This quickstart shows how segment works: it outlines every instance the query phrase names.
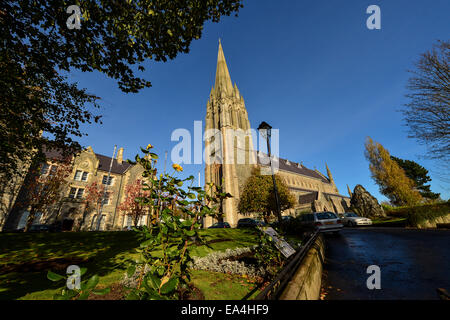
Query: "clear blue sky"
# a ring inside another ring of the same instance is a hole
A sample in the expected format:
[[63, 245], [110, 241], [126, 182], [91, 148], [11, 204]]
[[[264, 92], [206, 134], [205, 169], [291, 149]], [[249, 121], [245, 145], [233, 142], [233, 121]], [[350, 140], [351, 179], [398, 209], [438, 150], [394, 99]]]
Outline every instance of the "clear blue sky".
[[[114, 144], [125, 149], [124, 156], [132, 159], [140, 147], [151, 143], [163, 159], [165, 150], [170, 151], [177, 143], [170, 140], [172, 131], [180, 127], [193, 131], [194, 120], [204, 121], [207, 100], [214, 81], [219, 37], [221, 38], [231, 77], [244, 97], [251, 125], [256, 128], [262, 120], [280, 129], [280, 156], [326, 172], [324, 162], [328, 163], [340, 192], [346, 194], [346, 183], [353, 189], [356, 184], [362, 184], [380, 200], [384, 200], [371, 178], [367, 161], [364, 157], [364, 140], [368, 136], [381, 143], [395, 156], [416, 161], [431, 171], [433, 191], [442, 193], [444, 199], [450, 198], [449, 186], [439, 181], [433, 173], [435, 163], [419, 158], [427, 150], [408, 137], [406, 129], [402, 124], [402, 115], [397, 111], [405, 102], [407, 70], [413, 68], [413, 62], [438, 39], [448, 39], [450, 28], [450, 0], [401, 0], [377, 1], [347, 0], [285, 1], [247, 0], [238, 17], [226, 17], [218, 24], [206, 23], [202, 38], [192, 43], [190, 53], [179, 55], [175, 60], [164, 63], [147, 62], [144, 75], [154, 86], [135, 94], [121, 93], [114, 81], [96, 73], [73, 72], [69, 78], [102, 98], [103, 125], [84, 126], [83, 130], [90, 135], [80, 140], [84, 146], [91, 145], [97, 153], [112, 155]], [[367, 30], [366, 25], [366, 8], [373, 3], [381, 7], [382, 30]], [[185, 165], [185, 173], [196, 175], [200, 170], [203, 184], [203, 165]]]

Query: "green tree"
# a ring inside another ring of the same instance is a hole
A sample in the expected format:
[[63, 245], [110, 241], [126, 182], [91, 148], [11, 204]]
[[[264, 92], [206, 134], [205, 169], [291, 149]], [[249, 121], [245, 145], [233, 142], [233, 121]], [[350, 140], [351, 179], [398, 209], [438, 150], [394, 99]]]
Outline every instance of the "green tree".
[[[188, 53], [192, 40], [201, 38], [205, 21], [218, 22], [222, 16], [236, 13], [242, 7], [241, 0], [179, 0], [79, 1], [69, 2], [62, 0], [26, 0], [10, 1], [0, 1], [0, 175], [10, 176], [17, 171], [18, 163], [36, 155], [44, 159], [41, 146], [49, 145], [73, 152], [80, 147], [73, 139], [83, 135], [79, 125], [84, 123], [99, 122], [101, 117], [93, 111], [98, 105], [99, 98], [67, 80], [66, 74], [76, 69], [86, 72], [97, 71], [116, 80], [122, 92], [136, 92], [152, 85], [149, 81], [135, 74], [145, 71], [144, 61], [148, 60], [165, 61], [175, 58], [178, 53]], [[73, 4], [79, 5], [82, 15], [80, 29], [69, 29], [66, 24], [70, 15], [65, 11]]]
[[430, 185], [426, 185], [426, 183], [431, 181], [432, 179], [429, 177], [427, 169], [415, 162], [410, 160], [404, 160], [391, 155], [391, 159], [395, 161], [404, 171], [407, 177], [411, 179], [415, 182], [417, 188], [422, 197], [433, 200], [439, 199], [440, 195], [439, 193], [433, 193], [430, 189]]
[[392, 204], [401, 206], [406, 205], [414, 205], [418, 203], [422, 200], [422, 196], [420, 194], [415, 188], [416, 187], [414, 181], [406, 176], [405, 171], [398, 165], [396, 161], [392, 160], [389, 153], [380, 143], [376, 143], [369, 137], [368, 137], [365, 144], [365, 155], [369, 163], [369, 167], [373, 178], [380, 188], [380, 192], [388, 198]]
[[[244, 214], [257, 213], [261, 214], [266, 222], [273, 213], [275, 216], [277, 209], [273, 183], [271, 175], [261, 175], [259, 167], [253, 171], [251, 176], [247, 180], [238, 204], [238, 211]], [[275, 175], [280, 202], [281, 210], [286, 210], [293, 207], [295, 203], [295, 200], [284, 181], [279, 175]]]

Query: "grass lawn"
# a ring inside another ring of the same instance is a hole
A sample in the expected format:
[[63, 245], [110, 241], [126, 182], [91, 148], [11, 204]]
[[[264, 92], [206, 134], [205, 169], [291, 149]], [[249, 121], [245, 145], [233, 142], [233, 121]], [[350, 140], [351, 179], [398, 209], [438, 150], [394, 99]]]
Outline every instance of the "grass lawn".
[[382, 227], [405, 227], [407, 218], [403, 217], [387, 217], [385, 218], [372, 220], [373, 226]]
[[[88, 268], [88, 272], [85, 277], [95, 274], [100, 275], [100, 285], [109, 286], [120, 281], [129, 263], [139, 256], [134, 250], [138, 245], [138, 240], [134, 232], [88, 232], [68, 233], [0, 233], [0, 299], [51, 299], [53, 294], [61, 289], [61, 283], [53, 283], [46, 278], [47, 271], [50, 270], [64, 274], [68, 265], [73, 264]], [[203, 271], [193, 271], [192, 280], [195, 286], [200, 289], [207, 299], [241, 299], [254, 290], [254, 284], [244, 277], [226, 275]], [[255, 245], [257, 240], [256, 232], [250, 230], [236, 229], [209, 229], [200, 231], [210, 246], [190, 246], [191, 253], [195, 256], [204, 256], [214, 251]]]

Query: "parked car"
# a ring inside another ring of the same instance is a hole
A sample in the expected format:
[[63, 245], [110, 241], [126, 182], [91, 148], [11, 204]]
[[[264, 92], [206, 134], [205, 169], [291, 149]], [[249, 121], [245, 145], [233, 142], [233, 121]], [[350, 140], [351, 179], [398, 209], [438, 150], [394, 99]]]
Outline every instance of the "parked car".
[[300, 223], [308, 227], [312, 228], [317, 229], [321, 232], [332, 232], [336, 233], [340, 231], [343, 227], [342, 221], [335, 213], [331, 212], [317, 212], [311, 213], [301, 215], [300, 219]]
[[352, 227], [352, 226], [363, 225], [372, 225], [372, 220], [368, 218], [358, 216], [358, 215], [352, 212], [348, 212], [341, 215], [341, 218], [344, 225]]
[[218, 222], [209, 227], [210, 228], [231, 228], [229, 224], [230, 223], [224, 222]]
[[250, 218], [244, 218], [239, 220], [238, 219], [237, 228], [249, 228], [261, 226], [265, 226], [267, 225], [265, 222], [258, 220]]

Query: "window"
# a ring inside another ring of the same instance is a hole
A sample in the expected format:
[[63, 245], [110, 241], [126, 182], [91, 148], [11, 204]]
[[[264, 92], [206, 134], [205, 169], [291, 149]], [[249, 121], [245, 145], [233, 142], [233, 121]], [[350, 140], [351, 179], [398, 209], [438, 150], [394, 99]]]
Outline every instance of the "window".
[[44, 163], [41, 170], [41, 174], [44, 175], [48, 173], [50, 166], [48, 163]]
[[81, 179], [82, 171], [78, 170], [77, 169], [74, 177], [74, 180], [80, 181]]
[[110, 194], [111, 193], [107, 192], [104, 197], [102, 204], [104, 205], [108, 205], [110, 201]]
[[72, 188], [70, 189], [69, 198], [73, 198], [71, 199], [75, 198], [77, 191], [77, 189], [76, 188]]
[[108, 180], [108, 176], [106, 175], [103, 176], [102, 184], [112, 185], [113, 179], [113, 178], [111, 175]]
[[80, 188], [79, 188], [77, 193], [76, 196], [77, 199], [82, 199], [83, 193], [84, 193], [84, 189]]
[[73, 187], [70, 189], [69, 198], [74, 199], [82, 199], [84, 193], [84, 189], [82, 188], [75, 188]]
[[74, 175], [74, 180], [79, 181], [87, 181], [88, 173], [89, 172], [84, 172], [80, 170], [76, 170], [75, 177]]

